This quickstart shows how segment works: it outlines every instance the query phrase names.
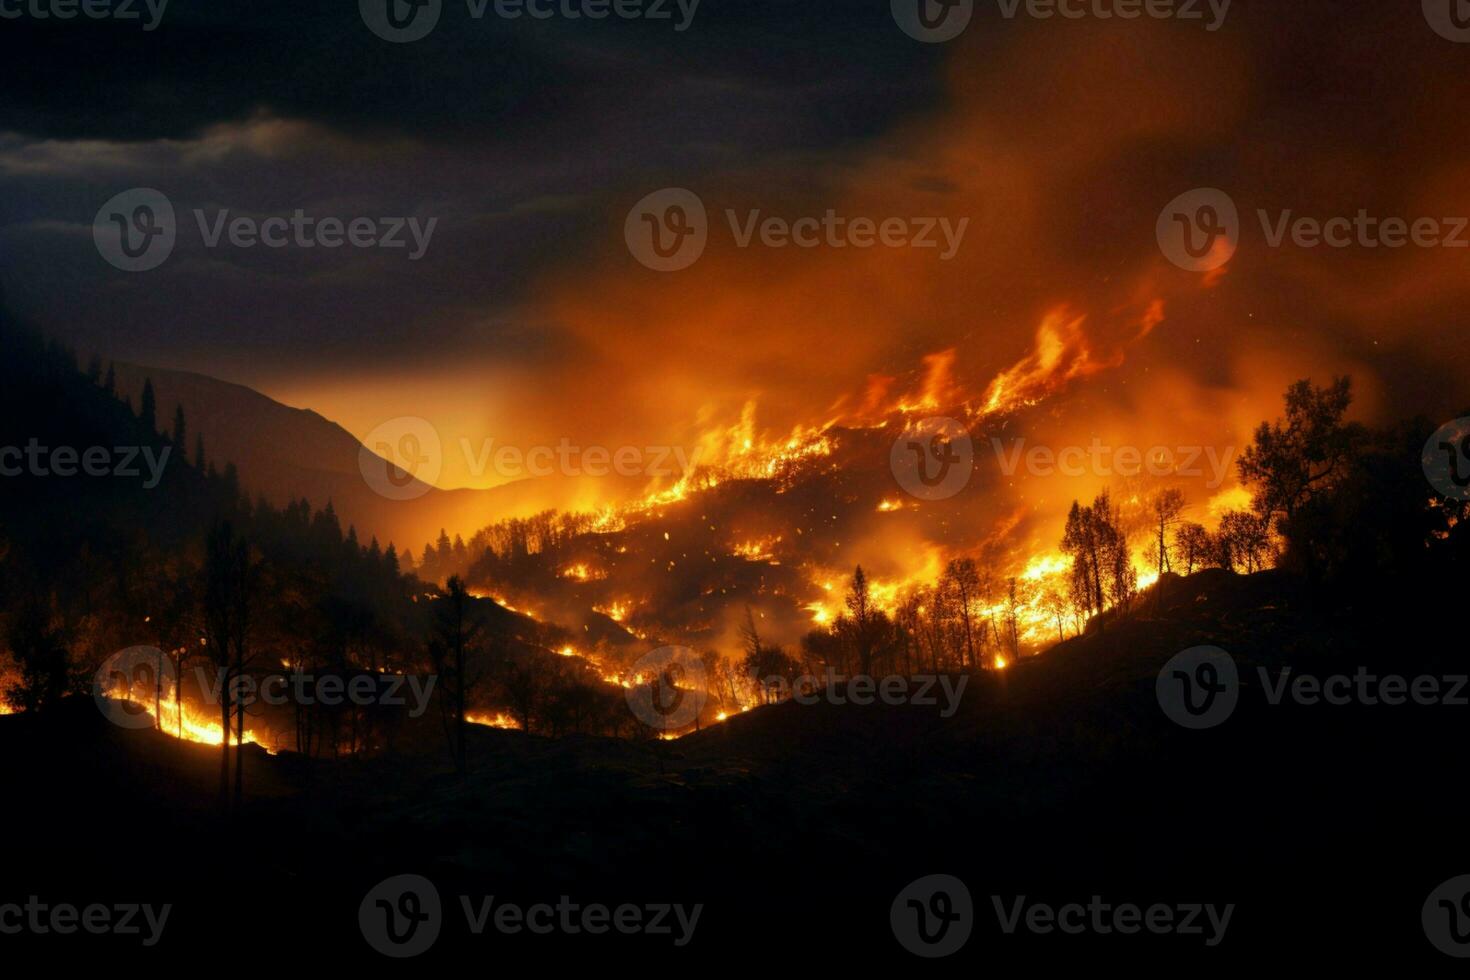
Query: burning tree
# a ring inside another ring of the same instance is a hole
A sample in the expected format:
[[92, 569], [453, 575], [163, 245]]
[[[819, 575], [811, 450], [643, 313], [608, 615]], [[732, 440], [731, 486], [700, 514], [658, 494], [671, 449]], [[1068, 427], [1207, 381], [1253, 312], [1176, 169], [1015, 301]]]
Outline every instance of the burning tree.
[[1104, 491], [1096, 497], [1091, 505], [1085, 507], [1074, 501], [1068, 516], [1061, 545], [1063, 553], [1071, 558], [1071, 582], [1074, 597], [1090, 617], [1101, 614], [1110, 604], [1126, 612], [1137, 587], [1137, 578], [1133, 568], [1126, 534], [1108, 493]]

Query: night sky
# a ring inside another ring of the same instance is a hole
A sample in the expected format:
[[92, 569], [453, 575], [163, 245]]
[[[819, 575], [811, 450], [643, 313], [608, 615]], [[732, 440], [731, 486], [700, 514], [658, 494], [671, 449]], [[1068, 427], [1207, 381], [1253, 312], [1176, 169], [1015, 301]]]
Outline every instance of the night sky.
[[[387, 416], [424, 415], [453, 435], [520, 440], [673, 440], [759, 405], [759, 424], [778, 433], [850, 406], [874, 377], [916, 377], [926, 354], [956, 348], [956, 385], [969, 392], [1028, 356], [1041, 320], [1059, 306], [1086, 316], [1090, 390], [1125, 419], [1169, 403], [1179, 421], [1258, 417], [1293, 376], [1351, 370], [1368, 414], [1450, 413], [1469, 358], [1462, 340], [1470, 249], [1267, 249], [1254, 211], [1416, 217], [1470, 214], [1464, 107], [1470, 95], [1470, 48], [1434, 34], [1418, 3], [1236, 2], [1219, 31], [1200, 22], [1007, 19], [996, 2], [979, 3], [967, 32], [948, 44], [920, 44], [897, 28], [887, 0], [703, 0], [685, 31], [672, 21], [475, 18], [451, 0], [427, 39], [394, 45], [370, 32], [354, 3], [172, 1], [154, 30], [119, 20], [0, 19], [0, 280], [15, 311], [82, 349], [133, 362], [202, 371], [317, 410], [362, 435]], [[717, 222], [725, 207], [790, 215], [948, 215], [972, 220], [964, 250], [951, 263], [911, 252], [743, 249], [718, 241], [692, 270], [652, 273], [630, 258], [621, 233], [629, 207], [664, 186], [695, 189]], [[204, 248], [192, 209], [243, 214], [438, 218], [431, 246], [418, 262], [400, 251]], [[1168, 265], [1154, 240], [1155, 217], [1168, 200], [1196, 186], [1227, 189], [1247, 218], [1242, 249], [1218, 283]], [[162, 268], [132, 275], [107, 266], [92, 243], [91, 223], [104, 201], [134, 186], [162, 190], [179, 213], [179, 244]], [[1162, 301], [1165, 320], [1141, 339], [1136, 311]]]

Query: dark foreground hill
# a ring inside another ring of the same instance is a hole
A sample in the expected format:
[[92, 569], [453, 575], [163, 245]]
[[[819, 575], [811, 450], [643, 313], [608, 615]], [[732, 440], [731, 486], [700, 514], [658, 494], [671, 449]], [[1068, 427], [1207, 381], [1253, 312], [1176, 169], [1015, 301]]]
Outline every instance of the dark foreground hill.
[[[393, 874], [418, 873], [434, 881], [446, 905], [443, 937], [418, 963], [429, 969], [474, 962], [503, 969], [638, 962], [658, 972], [768, 962], [790, 969], [920, 965], [894, 941], [889, 904], [909, 881], [938, 872], [960, 877], [975, 898], [976, 932], [947, 969], [1175, 964], [1203, 970], [1305, 963], [1388, 964], [1421, 976], [1454, 964], [1429, 946], [1419, 919], [1424, 900], [1441, 881], [1470, 871], [1463, 826], [1464, 705], [1271, 704], [1260, 676], [1356, 674], [1452, 677], [1466, 672], [1463, 643], [1446, 644], [1414, 609], [1318, 608], [1296, 581], [1276, 572], [1244, 578], [1216, 571], [1166, 582], [1161, 603], [1151, 593], [1133, 615], [1000, 674], [972, 680], [952, 718], [926, 706], [784, 705], [759, 710], [673, 743], [637, 743], [584, 737], [555, 740], [477, 729], [470, 779], [455, 780], [436, 749], [396, 760], [334, 763], [252, 753], [248, 812], [234, 825], [213, 816], [217, 750], [110, 727], [85, 700], [50, 718], [0, 717], [0, 744], [13, 818], [6, 891], [65, 900], [174, 902], [172, 931], [153, 953], [202, 964], [211, 951], [304, 969], [377, 958], [361, 940], [356, 908], [370, 887]], [[522, 902], [703, 903], [695, 940], [679, 948], [667, 937], [471, 935], [458, 896]], [[1234, 905], [1222, 942], [1203, 935], [1006, 934], [995, 909], [1025, 902]], [[1224, 724], [1187, 731], [1162, 712], [1154, 689], [1161, 668], [1178, 652], [1201, 643], [1228, 649], [1241, 671], [1239, 705]]]

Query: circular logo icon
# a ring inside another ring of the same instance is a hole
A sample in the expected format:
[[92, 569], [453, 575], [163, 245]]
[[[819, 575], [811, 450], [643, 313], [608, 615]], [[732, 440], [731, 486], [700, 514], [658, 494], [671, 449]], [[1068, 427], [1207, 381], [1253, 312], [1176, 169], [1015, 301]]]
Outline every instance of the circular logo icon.
[[1442, 883], [1426, 899], [1421, 912], [1421, 921], [1427, 937], [1437, 949], [1449, 956], [1459, 958], [1470, 958], [1470, 875], [1461, 875]]
[[442, 0], [359, 0], [360, 13], [364, 22], [372, 32], [384, 40], [394, 43], [407, 43], [421, 40], [435, 29], [442, 13]]
[[895, 442], [890, 452], [890, 468], [899, 485], [912, 496], [928, 502], [952, 498], [967, 485], [974, 468], [974, 452], [972, 439], [966, 427], [954, 418], [932, 417], [908, 425]]
[[359, 468], [371, 490], [388, 499], [400, 501], [415, 499], [429, 492], [441, 473], [443, 460], [441, 440], [437, 431], [431, 423], [420, 417], [398, 417], [379, 424], [363, 441], [359, 454]]
[[1215, 727], [1228, 719], [1237, 705], [1240, 688], [1237, 667], [1232, 657], [1224, 650], [1213, 646], [1197, 646], [1181, 652], [1169, 660], [1160, 672], [1156, 684], [1156, 693], [1161, 708], [1170, 719], [1185, 728], [1198, 730]]
[[372, 888], [363, 899], [359, 908], [359, 924], [364, 937], [371, 947], [384, 955], [395, 958], [406, 958], [419, 955], [428, 950], [438, 938], [442, 924], [442, 908], [439, 893], [432, 882], [420, 875], [406, 874], [388, 878]]
[[155, 646], [133, 646], [109, 656], [95, 674], [92, 687], [94, 700], [104, 717], [114, 724], [127, 729], [147, 729], [155, 727], [156, 721], [146, 708], [165, 697], [172, 698], [177, 690], [177, 672], [171, 659]]
[[1426, 21], [1437, 34], [1451, 41], [1462, 43], [1470, 41], [1470, 4], [1463, 0], [1422, 0], [1422, 7]]
[[1212, 188], [1199, 188], [1180, 195], [1174, 199], [1161, 211], [1156, 224], [1156, 237], [1162, 252], [1169, 261], [1186, 271], [1207, 272], [1219, 269], [1230, 261], [1237, 249], [1240, 235], [1240, 220], [1235, 203], [1225, 192]]
[[1424, 472], [1431, 485], [1445, 498], [1463, 501], [1470, 500], [1470, 417], [1453, 420], [1436, 431], [1425, 444], [1422, 459]]
[[148, 271], [162, 264], [170, 255], [176, 242], [177, 229], [174, 210], [170, 200], [159, 191], [149, 188], [135, 188], [116, 195], [107, 201], [97, 213], [93, 227], [94, 242], [99, 253], [109, 264], [123, 271], [136, 272]]
[[916, 40], [927, 43], [942, 43], [952, 40], [961, 34], [968, 26], [974, 13], [974, 0], [891, 0], [891, 9], [894, 20], [905, 33]]
[[904, 888], [893, 901], [890, 911], [890, 921], [895, 936], [900, 944], [911, 953], [926, 958], [938, 958], [954, 954], [968, 942], [974, 923], [973, 901], [965, 884], [955, 876], [936, 874], [920, 878]]
[[644, 197], [630, 211], [625, 221], [625, 238], [629, 251], [644, 266], [659, 272], [679, 271], [692, 265], [702, 256], [708, 241], [709, 228], [706, 211], [702, 200], [691, 191], [681, 188], [667, 188]]
[[646, 726], [664, 731], [678, 730], [692, 725], [699, 716], [707, 699], [705, 669], [701, 657], [692, 649], [679, 646], [665, 646], [645, 654], [633, 665], [634, 683], [625, 688], [625, 697], [635, 717]]

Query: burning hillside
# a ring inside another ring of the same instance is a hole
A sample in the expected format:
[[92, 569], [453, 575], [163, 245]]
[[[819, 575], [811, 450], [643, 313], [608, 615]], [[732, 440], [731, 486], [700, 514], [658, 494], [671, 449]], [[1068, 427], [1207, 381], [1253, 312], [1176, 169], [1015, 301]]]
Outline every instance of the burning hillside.
[[[1086, 317], [1058, 309], [1042, 320], [1031, 353], [983, 385], [970, 389], [955, 377], [953, 349], [926, 357], [910, 379], [871, 377], [861, 393], [834, 406], [830, 418], [775, 435], [758, 426], [756, 405], [748, 402], [736, 425], [708, 429], [698, 441], [697, 465], [637, 501], [585, 515], [555, 515], [506, 522], [475, 534], [457, 562], [429, 550], [423, 572], [437, 578], [464, 573], [472, 587], [516, 609], [566, 627], [582, 647], [636, 640], [729, 649], [748, 607], [767, 638], [787, 646], [842, 619], [855, 568], [862, 566], [873, 605], [891, 618], [923, 618], [941, 582], [958, 570], [975, 578], [964, 600], [984, 629], [991, 662], [1035, 649], [1080, 629], [1082, 619], [1066, 600], [1068, 562], [1058, 549], [1071, 502], [1111, 488], [1128, 531], [1138, 589], [1158, 576], [1147, 533], [1149, 503], [1168, 488], [1181, 492], [1183, 513], [1212, 529], [1219, 517], [1217, 503], [1235, 488], [1233, 432], [1215, 429], [1216, 445], [1188, 445], [1161, 438], [1168, 425], [1139, 431], [1111, 430], [1071, 417], [1079, 401], [1058, 401], [1074, 384], [1123, 363], [1125, 347], [1104, 350], [1087, 332]], [[910, 451], [941, 445], [962, 453], [960, 479], [936, 494], [913, 468], [928, 464]], [[1164, 319], [1163, 300], [1153, 300], [1126, 318], [1128, 344], [1140, 342]], [[1087, 425], [1066, 442], [1052, 441], [1069, 423]]]

